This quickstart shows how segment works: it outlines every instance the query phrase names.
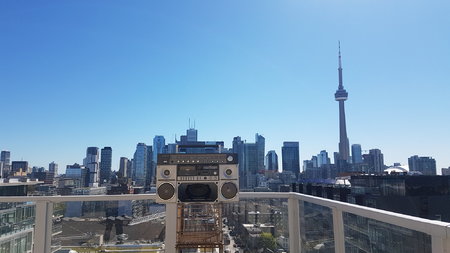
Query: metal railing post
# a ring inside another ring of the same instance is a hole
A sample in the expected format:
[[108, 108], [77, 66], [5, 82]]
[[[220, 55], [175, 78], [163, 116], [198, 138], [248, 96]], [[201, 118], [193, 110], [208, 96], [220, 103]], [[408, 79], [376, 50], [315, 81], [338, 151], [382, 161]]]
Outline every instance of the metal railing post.
[[342, 210], [341, 210], [336, 207], [332, 207], [333, 223], [334, 240], [335, 248], [335, 252], [338, 253], [345, 253], [345, 237], [344, 233], [343, 216]]
[[34, 233], [34, 248], [33, 252], [51, 252], [52, 225], [53, 203], [48, 201], [36, 201], [36, 213]]
[[177, 203], [167, 203], [166, 206], [166, 219], [165, 224], [166, 228], [165, 233], [165, 253], [176, 253], [176, 248], [177, 226], [177, 221], [178, 217], [177, 212]]
[[292, 253], [300, 253], [301, 251], [301, 241], [300, 232], [299, 201], [295, 196], [296, 195], [290, 195], [288, 199], [288, 211], [289, 233], [289, 251]]
[[[450, 253], [450, 239], [448, 236], [446, 237], [441, 237], [436, 235], [432, 235], [431, 238], [431, 243], [432, 253]], [[447, 235], [449, 235], [450, 235], [450, 228], [448, 225], [447, 227]]]

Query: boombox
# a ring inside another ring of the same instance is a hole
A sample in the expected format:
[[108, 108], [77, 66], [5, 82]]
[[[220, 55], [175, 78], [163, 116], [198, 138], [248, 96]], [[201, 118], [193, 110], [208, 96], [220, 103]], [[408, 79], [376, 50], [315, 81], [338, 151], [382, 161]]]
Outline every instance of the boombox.
[[237, 158], [237, 154], [159, 154], [158, 159], [156, 175], [157, 199], [157, 203], [167, 203], [212, 202], [234, 202], [239, 200], [238, 163]]

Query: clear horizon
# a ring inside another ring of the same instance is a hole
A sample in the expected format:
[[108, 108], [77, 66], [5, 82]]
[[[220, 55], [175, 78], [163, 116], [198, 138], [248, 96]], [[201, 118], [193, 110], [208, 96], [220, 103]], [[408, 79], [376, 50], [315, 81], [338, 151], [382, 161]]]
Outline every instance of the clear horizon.
[[186, 131], [189, 119], [195, 120], [200, 140], [220, 140], [229, 148], [235, 135], [254, 143], [255, 132], [266, 137], [266, 151], [275, 150], [281, 163], [281, 148], [283, 141], [300, 141], [300, 161], [308, 159], [326, 149], [331, 158], [339, 143], [338, 104], [333, 97], [338, 85], [337, 40], [341, 41], [344, 86], [349, 95], [346, 105], [347, 130], [350, 144], [361, 144], [363, 150], [378, 148], [383, 152], [386, 166], [398, 162], [406, 165], [408, 157], [415, 155], [434, 157], [437, 163], [437, 172], [450, 166], [449, 95], [450, 65], [449, 2], [441, 0], [431, 2], [374, 0], [337, 2], [332, 0], [219, 2], [197, 1], [193, 2], [105, 1], [41, 1], [37, 2], [5, 1], [0, 2], [0, 97], [1, 109], [0, 150], [11, 150], [11, 160], [26, 160], [33, 166], [47, 167], [52, 160], [59, 164], [60, 171], [65, 171], [66, 165], [83, 162], [87, 146], [111, 146], [113, 150], [113, 169], [117, 171], [120, 156], [131, 158], [137, 143], [143, 142], [151, 146], [154, 135], [164, 135], [168, 144]]

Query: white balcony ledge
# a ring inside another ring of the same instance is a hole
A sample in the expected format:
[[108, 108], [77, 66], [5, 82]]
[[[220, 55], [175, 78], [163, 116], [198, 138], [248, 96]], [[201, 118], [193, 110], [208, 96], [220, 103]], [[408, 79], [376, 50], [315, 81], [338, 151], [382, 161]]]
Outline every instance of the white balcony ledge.
[[[324, 208], [329, 211], [332, 238], [328, 241], [324, 240], [312, 246], [319, 252], [324, 242], [333, 244], [334, 252], [344, 253], [346, 249], [346, 242], [349, 244], [364, 240], [360, 238], [354, 238], [345, 233], [352, 229], [355, 233], [362, 232], [352, 224], [344, 224], [345, 217], [353, 217], [352, 215], [390, 225], [399, 227], [405, 230], [423, 233], [431, 238], [430, 248], [432, 253], [450, 253], [450, 223], [424, 219], [377, 209], [365, 207], [332, 200], [296, 193], [246, 192], [240, 192], [240, 201], [257, 200], [268, 200], [272, 199], [283, 200], [287, 202], [287, 228], [289, 236], [289, 252], [302, 252], [302, 248], [309, 247], [312, 241], [309, 241], [307, 247], [302, 241], [305, 237], [302, 233], [302, 222], [307, 222], [303, 208], [308, 208], [304, 205], [316, 205]], [[137, 195], [125, 195], [57, 196], [42, 196], [4, 197], [0, 198], [0, 202], [36, 202], [36, 217], [33, 238], [33, 252], [51, 252], [51, 248], [53, 204], [57, 203], [72, 202], [111, 201], [152, 200], [156, 199], [155, 194], [141, 194]], [[166, 218], [165, 252], [175, 252], [174, 223], [176, 212], [167, 205], [165, 214]], [[157, 219], [164, 216], [156, 215]]]

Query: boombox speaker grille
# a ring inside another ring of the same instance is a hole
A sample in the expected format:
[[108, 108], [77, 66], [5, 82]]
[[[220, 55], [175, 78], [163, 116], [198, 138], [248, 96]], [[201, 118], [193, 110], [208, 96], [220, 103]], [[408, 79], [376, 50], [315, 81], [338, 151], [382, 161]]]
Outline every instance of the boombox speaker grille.
[[173, 185], [169, 183], [163, 183], [158, 187], [157, 192], [159, 197], [164, 200], [168, 200], [172, 198], [173, 197], [175, 193], [175, 189]]
[[235, 184], [231, 182], [226, 182], [228, 183], [224, 183], [221, 188], [221, 193], [223, 197], [227, 199], [231, 199], [233, 198], [237, 195], [238, 191], [236, 184]]

